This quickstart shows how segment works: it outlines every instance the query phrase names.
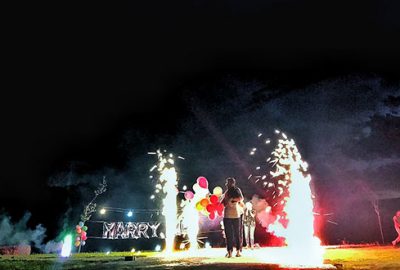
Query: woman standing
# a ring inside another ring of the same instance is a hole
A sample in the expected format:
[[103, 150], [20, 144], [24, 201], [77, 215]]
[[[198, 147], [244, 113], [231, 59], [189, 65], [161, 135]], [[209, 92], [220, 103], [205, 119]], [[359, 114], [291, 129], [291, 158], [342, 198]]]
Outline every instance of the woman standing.
[[236, 180], [233, 178], [226, 178], [226, 184], [227, 189], [223, 196], [222, 201], [225, 207], [223, 220], [226, 238], [227, 250], [228, 252], [226, 256], [228, 258], [232, 257], [234, 242], [236, 247], [236, 257], [241, 257], [242, 241], [243, 237], [242, 236], [243, 232], [241, 224], [241, 217], [243, 213], [244, 204], [243, 203], [243, 196], [241, 191], [236, 185]]
[[250, 248], [253, 249], [254, 247], [254, 236], [256, 224], [256, 212], [253, 208], [251, 201], [250, 201], [245, 204], [246, 206], [244, 214], [244, 224], [245, 232], [246, 248]]

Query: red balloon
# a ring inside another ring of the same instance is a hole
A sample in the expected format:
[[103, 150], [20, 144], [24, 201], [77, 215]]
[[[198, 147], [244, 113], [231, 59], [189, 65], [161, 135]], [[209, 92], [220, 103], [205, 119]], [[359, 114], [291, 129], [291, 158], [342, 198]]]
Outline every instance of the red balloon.
[[210, 212], [209, 218], [211, 219], [209, 220], [214, 220], [215, 218], [215, 212]]
[[215, 210], [215, 206], [212, 204], [208, 204], [206, 207], [206, 209], [210, 214], [214, 212]]
[[83, 241], [86, 241], [87, 240], [87, 236], [85, 235], [81, 237], [82, 242]]
[[211, 195], [210, 198], [211, 203], [213, 204], [217, 204], [218, 202], [218, 197], [215, 195]]
[[204, 189], [207, 189], [208, 187], [208, 182], [206, 178], [202, 176], [201, 176], [197, 178], [197, 182], [200, 187]]
[[84, 231], [81, 231], [81, 235], [82, 237], [87, 235], [88, 234]]
[[81, 234], [82, 231], [80, 227], [79, 229], [76, 229], [76, 232], [79, 234]]

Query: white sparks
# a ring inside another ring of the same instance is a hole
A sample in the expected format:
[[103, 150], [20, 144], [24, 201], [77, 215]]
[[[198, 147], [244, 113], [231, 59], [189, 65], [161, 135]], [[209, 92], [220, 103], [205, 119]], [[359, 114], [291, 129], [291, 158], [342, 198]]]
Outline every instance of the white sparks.
[[[310, 187], [311, 176], [307, 172], [308, 164], [301, 159], [301, 156], [293, 140], [287, 140], [287, 136], [283, 133], [280, 133], [284, 139], [279, 140], [278, 147], [271, 153], [274, 156], [275, 170], [270, 172], [274, 178], [278, 178], [278, 184], [282, 186], [277, 186], [278, 196], [282, 195], [284, 192], [283, 186], [287, 187], [286, 197], [279, 202], [283, 207], [283, 211], [288, 222], [286, 228], [279, 222], [281, 218], [278, 214], [276, 221], [269, 226], [268, 230], [285, 239], [290, 256], [287, 262], [289, 264], [312, 266], [319, 266], [323, 264], [323, 256], [324, 250], [320, 245], [320, 241], [314, 234], [313, 196]], [[278, 203], [277, 201], [274, 206]]]
[[[176, 170], [174, 166], [175, 162], [173, 158], [174, 156], [172, 153], [168, 154], [163, 154], [163, 152], [166, 153], [165, 149], [162, 153], [159, 149], [157, 152], [158, 158], [158, 164], [156, 167], [160, 175], [156, 187], [156, 193], [161, 193], [160, 190], [164, 196], [162, 202], [163, 204], [162, 209], [162, 213], [165, 218], [165, 235], [160, 233], [160, 237], [165, 239], [165, 252], [170, 253], [174, 250], [174, 242], [176, 233], [177, 223], [177, 204], [176, 200], [178, 192], [177, 190], [178, 182], [177, 174]], [[155, 199], [155, 195], [151, 195], [151, 199]], [[168, 158], [164, 157], [167, 156]]]

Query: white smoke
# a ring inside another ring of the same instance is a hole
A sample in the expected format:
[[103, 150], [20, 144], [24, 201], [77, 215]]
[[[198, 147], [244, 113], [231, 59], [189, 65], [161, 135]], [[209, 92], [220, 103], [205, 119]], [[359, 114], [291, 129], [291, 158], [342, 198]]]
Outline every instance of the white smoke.
[[46, 230], [41, 224], [38, 225], [33, 229], [28, 228], [27, 224], [31, 216], [31, 215], [28, 211], [20, 220], [15, 223], [12, 222], [11, 218], [7, 215], [0, 215], [0, 246], [15, 245], [32, 245], [37, 248], [42, 249], [42, 245], [43, 241], [46, 236], [45, 234]]

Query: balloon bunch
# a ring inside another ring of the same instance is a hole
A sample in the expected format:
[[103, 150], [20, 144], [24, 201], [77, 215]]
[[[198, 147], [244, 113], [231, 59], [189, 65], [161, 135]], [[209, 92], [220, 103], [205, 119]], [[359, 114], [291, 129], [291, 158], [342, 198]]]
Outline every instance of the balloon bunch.
[[87, 239], [87, 233], [88, 227], [84, 225], [85, 224], [81, 221], [77, 226], [76, 224], [76, 232], [75, 247], [83, 246], [87, 243], [85, 242]]
[[195, 192], [189, 191], [185, 191], [185, 200], [193, 200], [198, 202], [195, 204], [196, 210], [207, 216], [212, 220], [214, 220], [217, 214], [221, 217], [223, 215], [224, 205], [220, 202], [220, 198], [223, 192], [222, 188], [218, 186], [213, 189], [213, 194], [210, 194], [208, 187], [208, 182], [206, 178], [202, 176], [198, 177], [196, 182], [193, 186], [193, 191]]

